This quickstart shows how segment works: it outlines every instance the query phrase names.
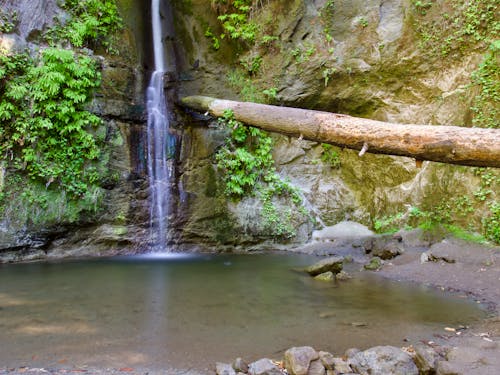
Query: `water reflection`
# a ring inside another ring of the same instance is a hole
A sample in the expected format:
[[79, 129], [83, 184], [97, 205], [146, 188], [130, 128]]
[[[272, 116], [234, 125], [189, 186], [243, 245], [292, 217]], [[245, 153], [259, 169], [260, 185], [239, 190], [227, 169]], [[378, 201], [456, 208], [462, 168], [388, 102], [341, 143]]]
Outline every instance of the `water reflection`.
[[416, 340], [429, 336], [435, 329], [469, 323], [483, 315], [476, 306], [462, 300], [447, 298], [434, 292], [388, 282], [369, 274], [339, 284], [319, 282], [293, 270], [315, 261], [309, 257], [273, 255], [227, 255], [223, 256], [141, 257], [118, 258], [98, 261], [29, 264], [0, 266], [0, 362], [5, 366], [19, 366], [31, 363], [43, 366], [58, 365], [62, 359], [65, 365], [84, 365], [110, 367], [137, 367], [160, 368], [171, 366], [182, 368], [195, 367], [202, 368], [217, 361], [231, 360], [244, 354], [249, 359], [271, 355], [294, 345], [310, 345], [339, 354], [349, 347], [366, 347], [381, 344], [403, 345], [402, 339]]

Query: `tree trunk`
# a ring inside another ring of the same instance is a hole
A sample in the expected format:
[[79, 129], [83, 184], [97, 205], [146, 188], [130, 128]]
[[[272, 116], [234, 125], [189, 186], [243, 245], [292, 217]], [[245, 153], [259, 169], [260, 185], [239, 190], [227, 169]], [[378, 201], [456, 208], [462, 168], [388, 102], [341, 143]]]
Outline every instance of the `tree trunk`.
[[313, 141], [359, 150], [361, 156], [366, 152], [412, 157], [416, 159], [471, 166], [490, 167], [500, 167], [500, 129], [471, 128], [452, 126], [414, 125], [396, 124], [332, 113], [294, 108], [224, 100], [201, 96], [190, 96], [182, 99], [181, 104], [186, 107], [208, 113], [221, 118], [225, 110], [232, 110], [237, 121], [269, 131], [280, 133]]

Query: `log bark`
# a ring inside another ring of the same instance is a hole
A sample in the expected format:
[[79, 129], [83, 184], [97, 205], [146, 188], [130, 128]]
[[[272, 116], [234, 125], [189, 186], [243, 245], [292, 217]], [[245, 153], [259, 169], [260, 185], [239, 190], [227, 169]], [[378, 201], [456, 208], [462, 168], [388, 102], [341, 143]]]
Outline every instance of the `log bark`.
[[190, 96], [181, 99], [181, 104], [186, 107], [203, 112], [207, 112], [220, 118], [225, 110], [232, 110], [235, 119], [244, 123], [264, 130], [352, 149], [361, 150], [360, 156], [366, 152], [411, 157], [416, 159], [470, 166], [489, 167], [500, 167], [500, 129], [471, 128], [454, 126], [404, 124], [390, 123], [332, 113], [294, 108], [225, 100], [202, 96]]

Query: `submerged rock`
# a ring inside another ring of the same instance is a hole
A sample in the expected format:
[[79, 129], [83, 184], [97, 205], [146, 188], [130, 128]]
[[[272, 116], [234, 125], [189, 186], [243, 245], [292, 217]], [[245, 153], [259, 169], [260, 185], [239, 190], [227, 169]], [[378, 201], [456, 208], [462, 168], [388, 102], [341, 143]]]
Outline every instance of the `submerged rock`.
[[411, 356], [399, 348], [391, 346], [377, 346], [356, 354], [349, 359], [348, 363], [354, 371], [362, 375], [418, 375], [419, 373], [418, 369], [413, 361]]
[[319, 359], [319, 355], [312, 347], [306, 346], [301, 347], [293, 347], [287, 350], [284, 355], [284, 365], [286, 369], [290, 375], [307, 375], [311, 362]]
[[329, 272], [322, 273], [314, 277], [315, 280], [324, 281], [333, 281], [335, 280], [335, 276], [331, 271], [327, 271]]
[[305, 270], [309, 275], [314, 276], [330, 271], [334, 274], [338, 273], [342, 270], [343, 266], [343, 262], [344, 258], [342, 257], [335, 256], [329, 257], [324, 259], [306, 268]]

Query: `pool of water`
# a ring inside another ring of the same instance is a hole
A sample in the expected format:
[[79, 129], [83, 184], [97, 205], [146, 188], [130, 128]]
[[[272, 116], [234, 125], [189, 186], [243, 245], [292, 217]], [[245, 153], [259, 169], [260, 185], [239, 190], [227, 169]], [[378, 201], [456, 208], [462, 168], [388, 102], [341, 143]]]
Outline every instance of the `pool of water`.
[[463, 299], [448, 297], [426, 288], [393, 283], [369, 273], [357, 274], [355, 278], [341, 283], [327, 283], [314, 280], [296, 269], [315, 262], [316, 258], [300, 255], [264, 254], [260, 255], [209, 255], [174, 257], [150, 256], [67, 262], [0, 265], [0, 363], [4, 366], [76, 366], [125, 367], [159, 369], [168, 367], [204, 369], [217, 361], [229, 361], [240, 355], [250, 360], [262, 357], [279, 357], [282, 351], [292, 346], [309, 345], [338, 354], [351, 347], [365, 348], [380, 344], [405, 345], [430, 336], [437, 330], [442, 331], [444, 327], [470, 323], [483, 317], [484, 313], [475, 305]]

